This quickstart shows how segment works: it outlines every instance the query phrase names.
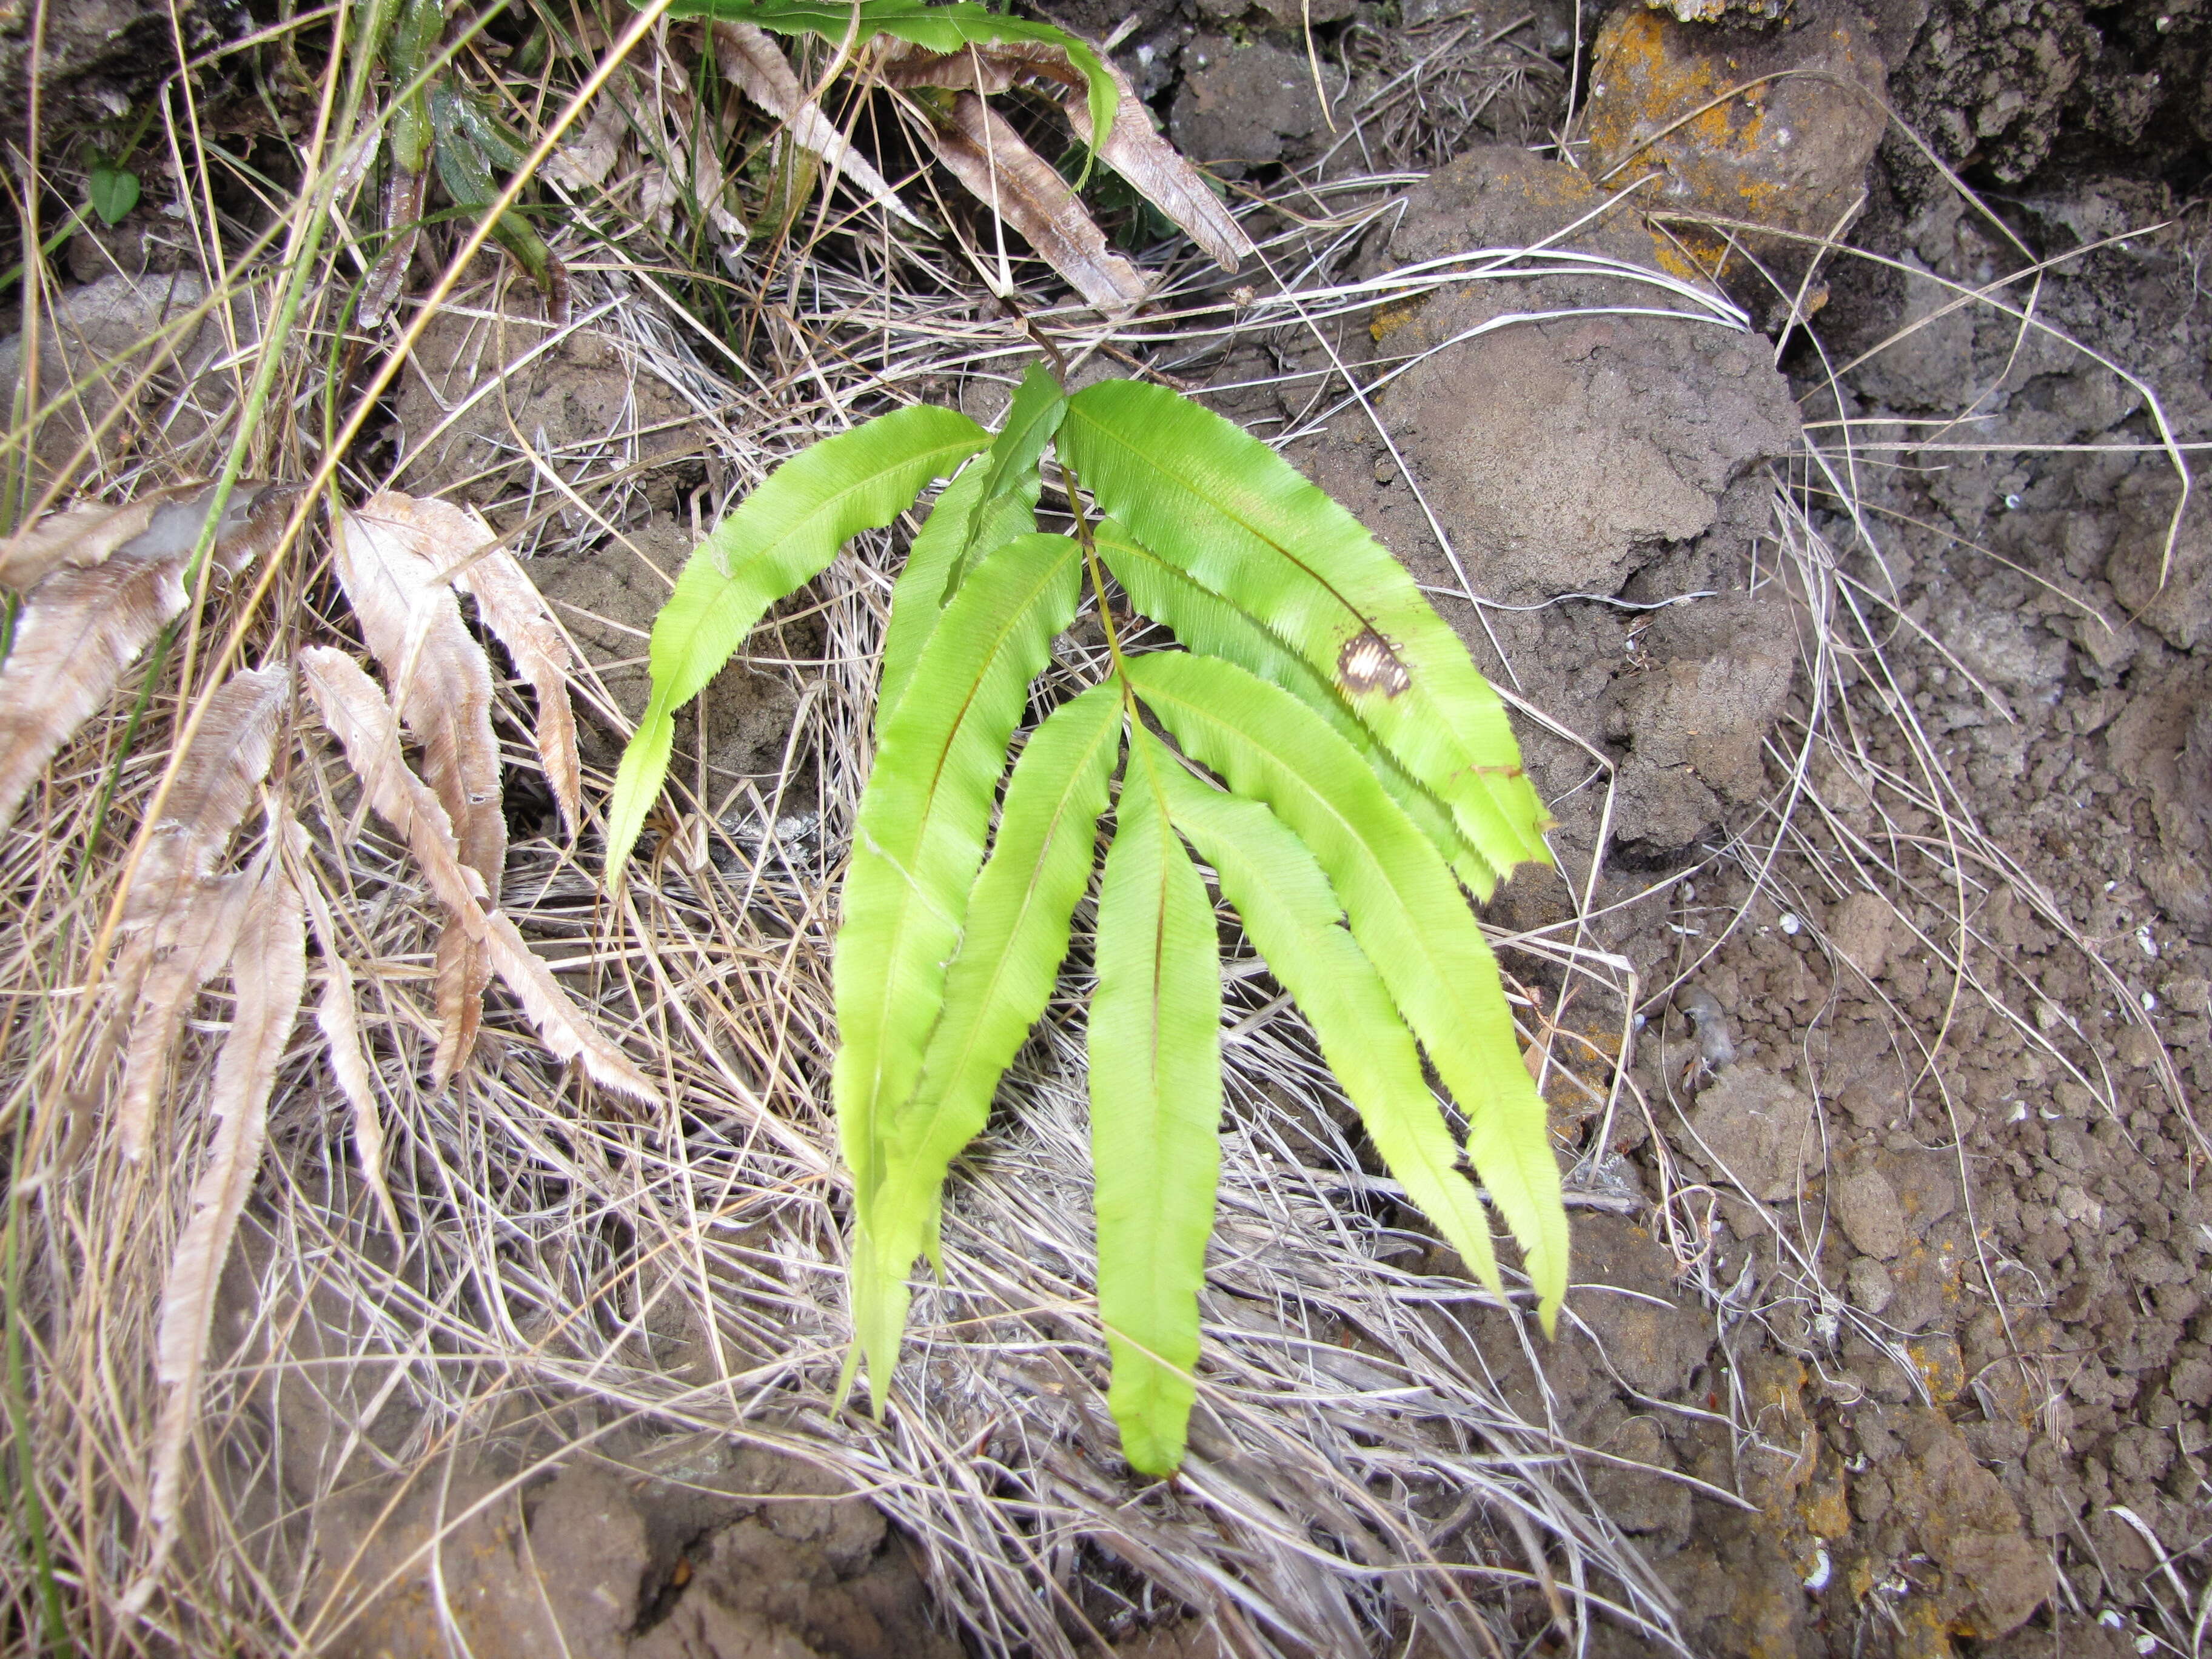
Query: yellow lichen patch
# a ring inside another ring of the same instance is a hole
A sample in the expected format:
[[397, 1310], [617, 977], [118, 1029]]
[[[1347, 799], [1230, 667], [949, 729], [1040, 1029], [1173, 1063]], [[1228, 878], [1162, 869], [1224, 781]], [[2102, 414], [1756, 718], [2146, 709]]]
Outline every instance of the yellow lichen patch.
[[1415, 301], [1378, 308], [1373, 315], [1369, 330], [1372, 340], [1378, 344], [1390, 335], [1411, 323], [1421, 309], [1422, 301]]
[[1935, 1404], [1946, 1404], [1958, 1398], [1966, 1385], [1963, 1361], [1958, 1341], [1948, 1333], [1940, 1333], [1910, 1342], [1906, 1351]]
[[1844, 23], [1757, 37], [1710, 28], [1642, 8], [1614, 12], [1598, 34], [1585, 127], [1588, 171], [1604, 187], [1619, 191], [1640, 183], [1638, 198], [1672, 247], [1668, 262], [1711, 277], [1741, 264], [1747, 250], [1765, 263], [1806, 245], [1757, 234], [1747, 250], [1741, 227], [1763, 227], [1813, 236], [1828, 235], [1851, 210], [1881, 129], [1882, 64], [1860, 26]]

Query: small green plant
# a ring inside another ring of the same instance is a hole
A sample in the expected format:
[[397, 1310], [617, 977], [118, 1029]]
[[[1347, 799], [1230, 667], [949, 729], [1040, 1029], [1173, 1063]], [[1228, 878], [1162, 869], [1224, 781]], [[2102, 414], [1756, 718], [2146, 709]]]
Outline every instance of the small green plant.
[[[841, 1042], [833, 1081], [843, 1153], [855, 1182], [850, 1289], [857, 1347], [880, 1413], [902, 1340], [915, 1258], [937, 1261], [940, 1196], [951, 1162], [983, 1127], [999, 1081], [1048, 1001], [1095, 863], [1102, 816], [1114, 809], [1097, 904], [1088, 1045], [1101, 1314], [1113, 1360], [1109, 1401], [1132, 1466], [1164, 1474], [1181, 1462], [1200, 1347], [1197, 1304], [1218, 1181], [1221, 986], [1215, 910], [1194, 852], [1312, 1029], [1390, 1171], [1486, 1285], [1503, 1293], [1486, 1213], [1420, 1062], [1423, 1051], [1468, 1119], [1466, 1154], [1521, 1246], [1547, 1331], [1566, 1287], [1567, 1228], [1542, 1105], [1522, 1060], [1497, 967], [1462, 889], [1483, 897], [1519, 862], [1543, 859], [1543, 814], [1496, 694], [1400, 565], [1342, 508], [1241, 429], [1167, 390], [1112, 380], [1066, 397], [1049, 373], [1031, 368], [995, 439], [955, 411], [910, 407], [815, 445], [775, 471], [692, 555], [651, 635], [652, 702], [621, 763], [610, 813], [609, 873], [619, 875], [667, 769], [675, 714], [735, 653], [768, 605], [823, 569], [850, 536], [889, 523], [933, 477], [950, 475], [897, 579], [884, 650], [874, 766], [859, 810], [833, 965]], [[1029, 695], [1089, 586], [1112, 663], [1103, 680], [1053, 708], [1007, 763]], [[1169, 628], [1182, 648], [1132, 653], [1115, 623], [1109, 576], [1134, 610]], [[1035, 517], [1047, 447], [1055, 447], [1073, 531], [1040, 534]]]

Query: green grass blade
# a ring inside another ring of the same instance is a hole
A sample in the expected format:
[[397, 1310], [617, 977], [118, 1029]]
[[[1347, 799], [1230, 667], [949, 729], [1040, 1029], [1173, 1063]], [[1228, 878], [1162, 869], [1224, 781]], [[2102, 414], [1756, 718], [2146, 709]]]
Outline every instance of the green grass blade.
[[1104, 512], [1121, 519], [1140, 541], [1260, 617], [1318, 673], [1344, 691], [1348, 706], [1407, 771], [1449, 805], [1470, 846], [1500, 877], [1524, 860], [1548, 860], [1540, 836], [1547, 815], [1525, 774], [1501, 701], [1401, 566], [1352, 516], [1271, 451], [1231, 422], [1164, 389], [1124, 380], [1094, 384], [1071, 399], [1058, 447]]
[[1097, 981], [1088, 1041], [1100, 1308], [1112, 1358], [1109, 1402], [1129, 1464], [1146, 1474], [1166, 1475], [1183, 1456], [1200, 1342], [1197, 1301], [1212, 1222], [1219, 1158], [1218, 1127], [1221, 1103], [1219, 945], [1207, 893], [1170, 822], [1161, 773], [1172, 757], [1135, 727], [1118, 806], [1115, 834], [1104, 865], [1097, 933]]
[[[883, 1172], [882, 1138], [891, 1115], [914, 1094], [927, 1042], [943, 1006], [946, 963], [953, 957], [983, 854], [994, 798], [1030, 680], [1048, 664], [1051, 639], [1072, 620], [1078, 596], [1079, 548], [1070, 538], [1034, 535], [1019, 538], [986, 558], [952, 604], [886, 727], [859, 813], [833, 961], [833, 986], [841, 1042], [832, 1077], [841, 1140], [861, 1211], [871, 1213]], [[871, 1376], [878, 1401], [888, 1376]], [[879, 1311], [858, 1310], [864, 1321], [880, 1322]]]
[[1486, 1214], [1474, 1187], [1455, 1170], [1459, 1151], [1425, 1077], [1416, 1047], [1376, 969], [1341, 926], [1337, 897], [1313, 855], [1267, 806], [1212, 788], [1177, 766], [1163, 769], [1170, 817], [1177, 828], [1216, 872], [1221, 890], [1277, 980], [1291, 993], [1313, 1027], [1325, 1059], [1358, 1112], [1388, 1168], [1482, 1282], [1503, 1294]]
[[941, 54], [1002, 42], [1040, 43], [1064, 50], [1073, 67], [1085, 76], [1094, 131], [1094, 150], [1106, 143], [1120, 97], [1114, 81], [1096, 52], [1081, 40], [1050, 24], [988, 10], [969, 0], [931, 4], [930, 0], [857, 0], [857, 4], [830, 0], [674, 0], [665, 14], [672, 18], [696, 17], [746, 22], [777, 33], [811, 33], [834, 41], [842, 41], [857, 20], [861, 39], [880, 32]]
[[1096, 831], [1119, 745], [1122, 706], [1118, 687], [1096, 687], [1054, 711], [1026, 744], [1009, 780], [995, 844], [969, 898], [958, 953], [946, 972], [942, 1013], [927, 1044], [916, 1095], [886, 1115], [881, 1181], [857, 1203], [852, 1267], [857, 1333], [878, 1410], [896, 1361], [908, 1304], [907, 1276], [918, 1254], [936, 1255], [935, 1225], [942, 1186], [951, 1160], [983, 1127], [1000, 1079], [1045, 1007], [1070, 943], [1071, 918], [1095, 860]]
[[1094, 525], [1094, 537], [1102, 558], [1140, 612], [1166, 625], [1193, 651], [1231, 661], [1291, 693], [1322, 719], [1358, 751], [1384, 787], [1471, 889], [1487, 890], [1496, 874], [1465, 842], [1449, 808], [1403, 770], [1352, 713], [1343, 695], [1273, 635], [1258, 617], [1233, 601], [1198, 583], [1188, 573], [1142, 545], [1110, 517]]
[[1551, 1329], [1567, 1282], [1567, 1228], [1543, 1105], [1522, 1061], [1495, 961], [1474, 915], [1441, 859], [1348, 745], [1291, 696], [1224, 660], [1164, 652], [1129, 660], [1125, 672], [1141, 698], [1188, 753], [1224, 777], [1238, 794], [1266, 802], [1315, 855], [1346, 908], [1353, 934], [1469, 1121], [1468, 1157], [1522, 1248], [1546, 1330]]
[[610, 884], [619, 884], [623, 865], [665, 777], [676, 710], [690, 702], [736, 653], [768, 606], [819, 574], [853, 535], [889, 524], [932, 477], [949, 475], [988, 441], [981, 428], [957, 412], [917, 405], [884, 416], [808, 448], [778, 468], [695, 550], [653, 624], [650, 647], [652, 690], [648, 705], [621, 762], [610, 805], [606, 867]]

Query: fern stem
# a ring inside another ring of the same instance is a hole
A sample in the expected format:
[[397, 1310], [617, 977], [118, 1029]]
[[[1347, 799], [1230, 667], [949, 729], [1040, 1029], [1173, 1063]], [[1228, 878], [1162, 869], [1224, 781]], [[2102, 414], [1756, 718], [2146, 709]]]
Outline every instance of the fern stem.
[[1107, 641], [1115, 676], [1127, 690], [1124, 659], [1119, 643], [1118, 632], [1103, 585], [1103, 574], [1090, 520], [1080, 497], [1080, 479], [1073, 468], [1063, 459], [1060, 463], [1077, 537], [1081, 546]]

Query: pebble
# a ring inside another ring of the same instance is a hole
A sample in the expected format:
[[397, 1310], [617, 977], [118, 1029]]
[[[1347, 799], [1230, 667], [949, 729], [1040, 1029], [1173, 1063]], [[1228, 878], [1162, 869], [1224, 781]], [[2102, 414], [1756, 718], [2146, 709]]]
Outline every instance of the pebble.
[[1829, 1197], [1830, 1211], [1852, 1243], [1866, 1255], [1886, 1261], [1901, 1254], [1908, 1236], [1904, 1209], [1891, 1182], [1878, 1170], [1869, 1168], [1855, 1171], [1832, 1183]]

